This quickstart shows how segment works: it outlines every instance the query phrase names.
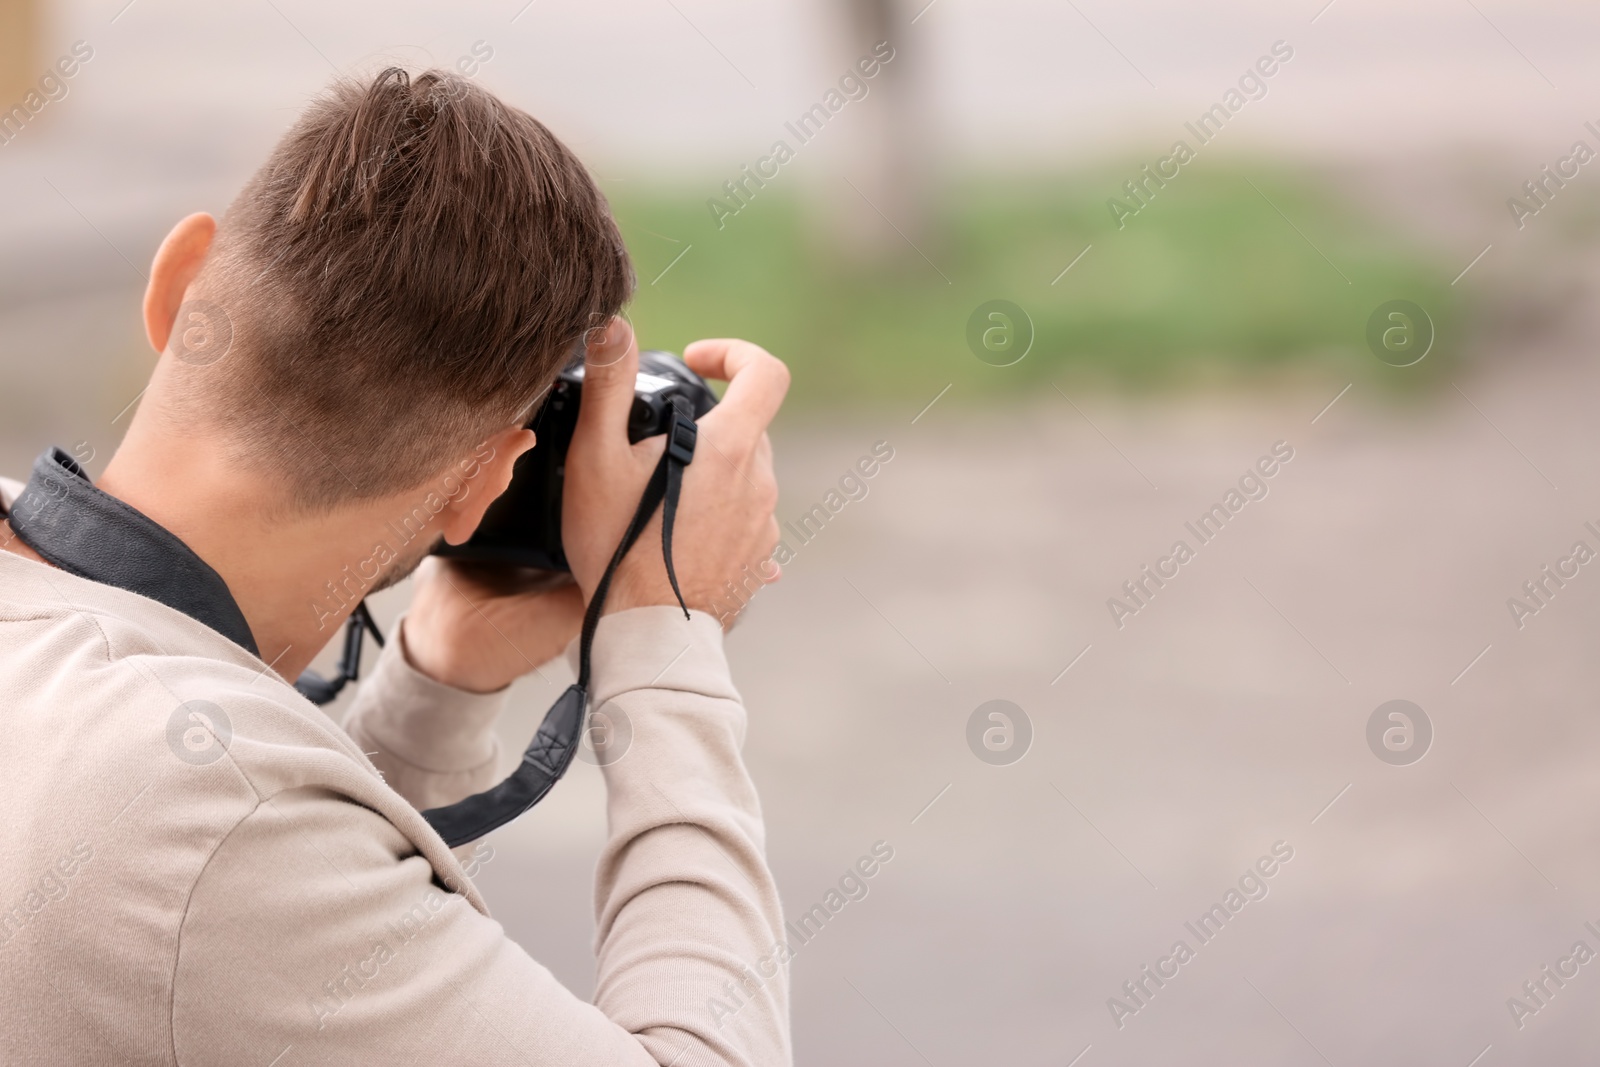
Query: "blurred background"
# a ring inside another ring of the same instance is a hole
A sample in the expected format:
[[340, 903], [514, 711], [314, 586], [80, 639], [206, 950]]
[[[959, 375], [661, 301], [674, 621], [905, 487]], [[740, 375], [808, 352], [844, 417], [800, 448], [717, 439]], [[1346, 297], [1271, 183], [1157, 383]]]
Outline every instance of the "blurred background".
[[[895, 857], [792, 963], [799, 1064], [1566, 1064], [1588, 1057], [1600, 1032], [1600, 965], [1531, 1000], [1523, 987], [1583, 942], [1600, 946], [1600, 737], [1600, 579], [1585, 565], [1533, 601], [1523, 588], [1583, 542], [1600, 551], [1595, 286], [1600, 280], [1600, 9], [1578, 0], [982, 0], [503, 0], [442, 4], [252, 0], [0, 0], [0, 362], [0, 471], [17, 478], [53, 442], [101, 470], [154, 363], [137, 316], [146, 267], [165, 230], [190, 210], [220, 212], [308, 100], [332, 77], [397, 64], [456, 67], [540, 118], [585, 157], [617, 210], [640, 276], [632, 317], [645, 345], [674, 349], [699, 336], [748, 336], [790, 362], [795, 391], [775, 430], [785, 521], [798, 521], [881, 441], [893, 456], [756, 600], [728, 643], [752, 715], [746, 755], [763, 794], [771, 857], [789, 912], [808, 910], [879, 840]], [[508, 933], [583, 995], [592, 991], [590, 876], [604, 830], [600, 774], [585, 762], [532, 815], [497, 833], [478, 880]], [[1186, 930], [1278, 842], [1293, 855], [1208, 944]], [[504, 748], [517, 753], [567, 676], [558, 664], [514, 688]], [[1205, 543], [1189, 528], [1276, 447], [1292, 457]], [[1140, 1000], [1123, 991], [1182, 938], [1197, 955]], [[1143, 576], [1182, 539], [1195, 554], [1159, 587]], [[377, 598], [383, 621], [404, 609], [403, 586]], [[1404, 723], [1377, 708], [1410, 700]]]

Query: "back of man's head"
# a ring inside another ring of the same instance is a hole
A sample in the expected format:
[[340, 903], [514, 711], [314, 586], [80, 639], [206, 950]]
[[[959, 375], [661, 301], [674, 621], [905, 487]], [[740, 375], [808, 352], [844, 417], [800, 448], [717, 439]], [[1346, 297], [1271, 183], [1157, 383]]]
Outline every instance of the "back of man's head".
[[221, 360], [185, 358], [183, 315], [174, 326], [175, 416], [204, 425], [236, 461], [282, 481], [297, 507], [318, 510], [415, 487], [528, 410], [588, 331], [617, 313], [633, 290], [632, 267], [605, 200], [580, 162], [540, 123], [457, 74], [432, 70], [413, 78], [393, 67], [366, 84], [341, 81], [309, 108], [231, 205], [191, 295], [233, 331], [229, 350]]

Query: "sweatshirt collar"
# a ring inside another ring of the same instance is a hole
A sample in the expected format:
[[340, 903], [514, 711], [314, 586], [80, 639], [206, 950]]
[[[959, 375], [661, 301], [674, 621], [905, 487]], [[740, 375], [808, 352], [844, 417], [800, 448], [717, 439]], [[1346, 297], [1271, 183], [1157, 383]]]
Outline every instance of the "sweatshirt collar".
[[127, 504], [94, 487], [83, 468], [60, 448], [49, 448], [37, 458], [27, 485], [10, 508], [9, 520], [14, 534], [44, 559], [71, 574], [147, 597], [199, 621], [256, 656], [260, 653], [244, 616], [222, 577], [172, 533]]

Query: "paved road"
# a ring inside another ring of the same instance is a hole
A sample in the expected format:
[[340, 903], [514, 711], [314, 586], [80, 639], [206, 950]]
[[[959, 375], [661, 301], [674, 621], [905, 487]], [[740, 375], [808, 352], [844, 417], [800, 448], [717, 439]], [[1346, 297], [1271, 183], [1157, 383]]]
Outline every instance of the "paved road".
[[[781, 428], [782, 518], [797, 521], [880, 439], [895, 449], [861, 499], [847, 504], [753, 607], [729, 643], [753, 715], [747, 755], [764, 795], [773, 861], [790, 912], [809, 910], [876, 841], [892, 845], [895, 859], [800, 954], [794, 965], [798, 1057], [804, 1065], [1064, 1064], [1091, 1045], [1080, 1064], [1466, 1064], [1491, 1044], [1482, 1064], [1572, 1063], [1599, 1038], [1600, 970], [1586, 965], [1518, 1028], [1506, 1002], [1581, 940], [1600, 951], [1600, 818], [1597, 634], [1600, 630], [1600, 568], [1582, 565], [1519, 630], [1506, 602], [1581, 541], [1600, 550], [1600, 429], [1592, 415], [1600, 371], [1586, 351], [1594, 317], [1503, 347], [1432, 400], [1401, 404], [1359, 382], [1324, 411], [1343, 383], [1137, 402], [1049, 393], [1014, 408], [972, 410], [950, 395], [911, 425], [926, 397]], [[589, 878], [604, 827], [598, 772], [581, 764], [537, 813], [499, 834], [481, 882], [507, 930], [579, 991], [591, 989]], [[12, 314], [4, 334], [19, 356], [54, 337], [49, 359], [8, 359], [13, 397], [94, 382], [80, 412], [43, 430], [106, 449], [120, 430], [108, 418], [138, 390], [139, 362], [94, 362], [89, 345], [128, 338], [129, 296]], [[1409, 767], [1380, 762], [1365, 739], [1369, 716], [1394, 698], [1419, 704], [1435, 732], [1427, 756]], [[1025, 758], [1007, 767], [980, 762], [966, 741], [973, 710], [998, 698], [1023, 708], [1034, 733]], [[1206, 544], [1188, 529], [1282, 441], [1294, 452]], [[1204, 945], [1189, 929], [1281, 841], [1293, 854]], [[1182, 541], [1194, 552], [1120, 629], [1105, 603]], [[504, 728], [507, 751], [520, 749], [562, 677], [519, 684]], [[0, 444], [8, 472], [23, 469], [36, 441], [12, 420]], [[1141, 1005], [1122, 992], [1147, 966], [1178, 970]], [[1491, 291], [1516, 263], [1485, 260]], [[404, 588], [385, 594], [380, 616], [399, 610]], [[1181, 938], [1195, 957], [1165, 963]]]
[[[910, 424], [937, 384], [903, 403], [785, 424], [778, 434], [786, 520], [799, 518], [879, 439], [896, 450], [861, 500], [848, 504], [751, 610], [729, 645], [753, 718], [747, 753], [766, 803], [772, 857], [791, 913], [811, 908], [876, 841], [892, 844], [895, 858], [799, 954], [794, 966], [799, 1062], [834, 1067], [1156, 1064], [1549, 1064], [1579, 1062], [1600, 1035], [1600, 965], [1588, 964], [1517, 1021], [1506, 1003], [1581, 940], [1600, 952], [1600, 780], [1589, 769], [1599, 756], [1600, 569], [1586, 564], [1518, 629], [1506, 602], [1581, 539], [1600, 551], [1600, 478], [1592, 316], [1554, 333], [1529, 330], [1593, 296], [1594, 265], [1556, 256], [1560, 212], [1510, 232], [1502, 199], [1552, 154], [1531, 149], [1499, 158], [1480, 189], [1445, 188], [1424, 168], [1377, 183], [1396, 220], [1426, 229], [1463, 264], [1492, 240], [1496, 250], [1474, 270], [1491, 302], [1516, 284], [1524, 315], [1474, 347], [1482, 362], [1432, 400], [1402, 405], [1359, 382], [1314, 422], [1344, 381], [1152, 402], [1047, 393], [1013, 408], [974, 411], [953, 395]], [[5, 149], [0, 287], [0, 469], [20, 473], [44, 438], [109, 454], [148, 366], [136, 333], [137, 275], [159, 226], [191, 203], [218, 209], [275, 129], [228, 109], [268, 100], [287, 116], [327, 67], [264, 7], [247, 24], [209, 25], [188, 5], [140, 5], [94, 39], [101, 53], [35, 146]], [[1337, 5], [1321, 19], [1291, 83], [1257, 112], [1269, 134], [1333, 155], [1473, 135], [1561, 146], [1586, 116], [1543, 103], [1540, 69], [1571, 90], [1593, 14], [1550, 3], [1524, 24], [1485, 6], [1525, 54], [1468, 10], [1439, 4], [1373, 34], [1360, 5]], [[599, 774], [580, 765], [537, 813], [499, 834], [480, 880], [508, 931], [580, 991], [592, 988], [588, 881], [603, 829]], [[1166, 110], [1129, 102], [1141, 84], [1108, 52], [1104, 65], [1016, 61], [1002, 20], [963, 34], [978, 8], [939, 4], [924, 21], [957, 61], [945, 109], [967, 140], [1063, 118], [964, 89], [1007, 61], [1019, 74], [1069, 68], [1095, 89], [1009, 83], [1010, 98], [1069, 102], [1088, 129], [1166, 131]], [[688, 157], [741, 151], [716, 129], [758, 136], [775, 110], [810, 94], [815, 66], [782, 67], [783, 92], [744, 100], [716, 66], [682, 59], [701, 40], [691, 35], [628, 69], [693, 72], [643, 112], [594, 97], [621, 116], [592, 150], [629, 163], [621, 145], [653, 123]], [[1183, 32], [1153, 38], [1085, 6], [1163, 86], [1160, 108], [1205, 97], [1279, 31], [1265, 5], [1239, 4], [1186, 61]], [[580, 68], [591, 60], [548, 25], [505, 49], [507, 84], [549, 100], [567, 129], [598, 122], [537, 77], [579, 85], [578, 72], [533, 61], [559, 52]], [[1434, 730], [1427, 756], [1407, 767], [1381, 762], [1365, 738], [1375, 708], [1397, 698], [1420, 705]], [[1032, 724], [1027, 756], [1007, 767], [981, 762], [966, 741], [973, 710], [996, 698], [1015, 702]], [[1282, 440], [1295, 452], [1207, 544], [1186, 530]], [[1194, 553], [1119, 630], [1105, 603], [1182, 538]], [[520, 684], [504, 727], [508, 751], [521, 748], [561, 678]], [[425, 42], [445, 61], [482, 31], [414, 14], [390, 39]], [[377, 46], [329, 9], [304, 24], [339, 63]], [[1265, 868], [1224, 928], [1204, 942], [1186, 927]], [[763, 29], [710, 19], [733, 34], [735, 55], [760, 56]], [[241, 73], [199, 104], [183, 87], [226, 66]], [[87, 3], [70, 8], [62, 34], [108, 16]], [[1414, 64], [1442, 55], [1470, 80]], [[541, 4], [528, 18], [577, 19]], [[1359, 73], [1377, 54], [1383, 78]]]
[[[786, 518], [804, 512], [877, 439], [891, 440], [896, 456], [758, 601], [729, 644], [753, 717], [747, 756], [762, 787], [787, 908], [806, 911], [874, 841], [889, 841], [896, 857], [800, 954], [794, 966], [799, 1061], [814, 1064], [1064, 1064], [1091, 1045], [1081, 1064], [1465, 1064], [1492, 1044], [1483, 1064], [1571, 1063], [1599, 1037], [1600, 968], [1584, 967], [1518, 1030], [1506, 1001], [1581, 940], [1600, 951], [1600, 868], [1596, 634], [1600, 632], [1600, 568], [1584, 567], [1518, 630], [1505, 602], [1580, 540], [1600, 550], [1600, 487], [1591, 399], [1600, 377], [1594, 365], [1532, 352], [1516, 371], [1466, 380], [1432, 403], [1398, 407], [1358, 385], [1311, 425], [1336, 389], [1133, 406], [1043, 398], [1021, 412], [880, 412], [781, 435]], [[589, 989], [587, 882], [602, 828], [598, 773], [583, 765], [534, 816], [500, 834], [482, 882], [509, 931], [577, 987]], [[1366, 742], [1368, 717], [1393, 698], [1420, 705], [1435, 732], [1426, 758], [1406, 767], [1381, 762]], [[1015, 701], [1033, 725], [1027, 757], [1007, 767], [980, 762], [966, 742], [968, 717], [991, 699]], [[1186, 529], [1281, 440], [1294, 454], [1208, 544]], [[1183, 539], [1195, 555], [1119, 630], [1105, 602]], [[1188, 929], [1275, 848], [1293, 857], [1243, 885], [1251, 899], [1205, 944]], [[1106, 1003], [1147, 964], [1178, 972], [1121, 1023]], [[558, 680], [519, 687], [507, 746], [521, 745]], [[1195, 958], [1158, 964], [1183, 939]]]

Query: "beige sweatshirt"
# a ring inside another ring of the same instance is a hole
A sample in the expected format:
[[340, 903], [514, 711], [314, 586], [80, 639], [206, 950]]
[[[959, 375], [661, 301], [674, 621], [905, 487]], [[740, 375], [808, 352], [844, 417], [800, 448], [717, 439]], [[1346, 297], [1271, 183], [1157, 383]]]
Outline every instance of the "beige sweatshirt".
[[609, 833], [596, 876], [598, 983], [594, 1005], [578, 1000], [494, 922], [457, 859], [417, 811], [484, 789], [498, 777], [491, 727], [504, 699], [452, 690], [417, 674], [391, 639], [341, 729], [257, 658], [190, 617], [142, 597], [0, 551], [0, 1062], [8, 1064], [161, 1064], [290, 1067], [303, 1064], [770, 1065], [789, 1064], [787, 952], [756, 793], [739, 756], [746, 717], [723, 656], [720, 626], [709, 615], [646, 607], [605, 617], [595, 640], [591, 708], [622, 707], [632, 724], [631, 748], [606, 768]]

